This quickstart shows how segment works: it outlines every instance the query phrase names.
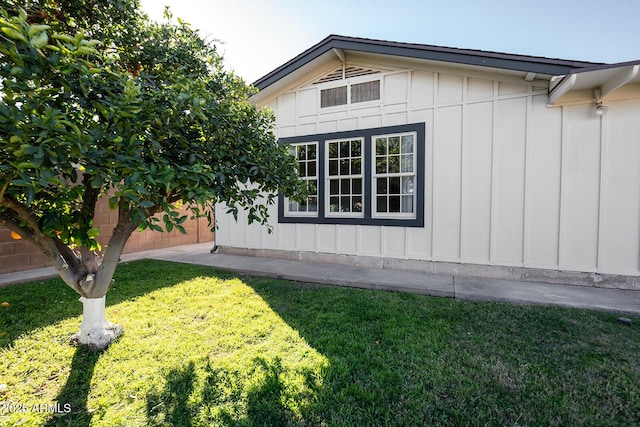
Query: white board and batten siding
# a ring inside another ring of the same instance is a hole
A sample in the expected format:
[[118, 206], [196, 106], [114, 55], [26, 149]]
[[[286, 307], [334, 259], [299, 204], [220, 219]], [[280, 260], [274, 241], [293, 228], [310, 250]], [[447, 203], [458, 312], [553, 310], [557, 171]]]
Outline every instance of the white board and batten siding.
[[422, 122], [426, 124], [425, 157], [425, 227], [413, 228], [361, 225], [278, 224], [277, 208], [271, 208], [272, 235], [263, 226], [249, 225], [241, 213], [237, 223], [228, 215], [218, 215], [217, 244], [227, 247], [305, 252], [544, 269], [638, 276], [640, 271], [640, 98], [631, 96], [608, 100], [609, 113], [602, 116], [595, 115], [593, 103], [549, 107], [546, 82], [528, 82], [507, 76], [410, 69], [371, 75], [371, 79], [381, 77], [381, 101], [320, 109], [318, 85], [309, 84], [279, 95], [266, 103], [277, 116], [276, 133], [279, 138]]

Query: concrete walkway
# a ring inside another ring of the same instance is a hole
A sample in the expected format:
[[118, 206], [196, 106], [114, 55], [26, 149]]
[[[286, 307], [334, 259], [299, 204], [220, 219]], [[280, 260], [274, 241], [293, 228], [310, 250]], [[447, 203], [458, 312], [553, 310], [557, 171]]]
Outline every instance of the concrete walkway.
[[[147, 258], [209, 266], [246, 274], [264, 276], [304, 282], [374, 289], [404, 291], [428, 295], [457, 298], [465, 300], [500, 301], [533, 304], [555, 305], [596, 309], [631, 314], [640, 316], [640, 291], [608, 289], [532, 282], [525, 282], [430, 274], [422, 272], [359, 267], [341, 265], [211, 253], [211, 243], [206, 243], [153, 250], [125, 255], [121, 258], [124, 262]], [[52, 268], [34, 270], [0, 275], [0, 287], [15, 283], [42, 279], [57, 275]]]

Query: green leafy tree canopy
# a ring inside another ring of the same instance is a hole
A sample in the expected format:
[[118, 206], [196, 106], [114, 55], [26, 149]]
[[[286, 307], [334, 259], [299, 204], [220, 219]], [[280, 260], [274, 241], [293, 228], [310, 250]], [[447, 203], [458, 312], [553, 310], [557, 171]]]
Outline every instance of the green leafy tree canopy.
[[[10, 6], [0, 9], [0, 209], [0, 225], [7, 227], [38, 247], [50, 259], [64, 281], [86, 299], [105, 296], [126, 240], [135, 229], [181, 230], [186, 217], [178, 207], [189, 206], [191, 216], [209, 216], [212, 203], [224, 203], [235, 216], [239, 209], [247, 209], [249, 222], [267, 223], [268, 205], [273, 203], [278, 192], [298, 198], [305, 188], [295, 173], [295, 160], [272, 134], [273, 118], [270, 112], [258, 109], [248, 100], [253, 90], [232, 73], [225, 71], [214, 45], [207, 43], [187, 23], [153, 23], [137, 10], [137, 1], [82, 1], [34, 2], [25, 9]], [[93, 221], [97, 200], [108, 194], [110, 208], [118, 211], [118, 222], [106, 247], [100, 247]]]

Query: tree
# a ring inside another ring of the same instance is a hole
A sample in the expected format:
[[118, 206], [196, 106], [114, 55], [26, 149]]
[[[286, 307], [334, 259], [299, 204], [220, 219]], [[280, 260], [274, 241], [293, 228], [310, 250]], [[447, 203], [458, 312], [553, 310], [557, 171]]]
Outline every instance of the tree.
[[[21, 9], [0, 11], [0, 89], [3, 100], [0, 104], [0, 223], [36, 246], [48, 257], [64, 282], [82, 296], [84, 315], [77, 341], [102, 350], [122, 332], [120, 327], [105, 321], [105, 297], [124, 246], [132, 231], [148, 228], [158, 231], [184, 230], [180, 206], [186, 205], [190, 216], [207, 216], [211, 225], [211, 205], [224, 202], [235, 217], [240, 209], [247, 209], [249, 222], [267, 223], [267, 206], [273, 203], [278, 192], [299, 198], [305, 189], [295, 172], [295, 160], [276, 140], [272, 132], [273, 117], [269, 112], [257, 109], [248, 99], [253, 92], [241, 79], [224, 70], [218, 52], [184, 22], [155, 24], [136, 11], [123, 23], [93, 22], [85, 33], [60, 4], [75, 2], [54, 2], [28, 13]], [[118, 221], [105, 248], [101, 248], [96, 238], [100, 231], [92, 226], [96, 205], [100, 197], [109, 197], [109, 207], [118, 211]], [[100, 43], [84, 36], [90, 32], [107, 38]], [[104, 2], [136, 7], [136, 1]], [[86, 11], [74, 10], [86, 18]], [[76, 28], [74, 35], [64, 32]]]

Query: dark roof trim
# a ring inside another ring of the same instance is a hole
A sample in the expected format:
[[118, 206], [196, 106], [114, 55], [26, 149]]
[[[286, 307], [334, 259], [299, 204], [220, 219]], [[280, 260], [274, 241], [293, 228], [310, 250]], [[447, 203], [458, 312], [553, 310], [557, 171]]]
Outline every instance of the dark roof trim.
[[335, 35], [331, 35], [320, 42], [253, 83], [260, 90], [265, 89], [284, 77], [332, 49], [340, 49], [405, 57], [495, 68], [552, 75], [560, 75], [565, 74], [575, 69], [605, 65], [600, 63], [567, 60], [475, 50], [454, 48], [420, 44], [405, 43]]
[[618, 68], [629, 66], [640, 65], [640, 60], [633, 60], [635, 61], [622, 62], [618, 63], [606, 64], [592, 64], [591, 66], [580, 68], [573, 69], [567, 74], [572, 74], [588, 72], [602, 70]]

